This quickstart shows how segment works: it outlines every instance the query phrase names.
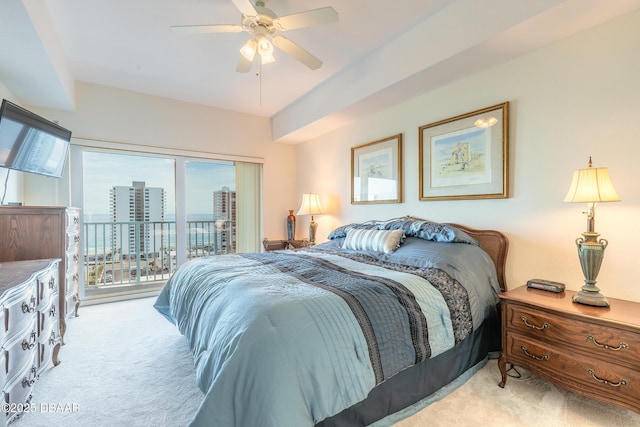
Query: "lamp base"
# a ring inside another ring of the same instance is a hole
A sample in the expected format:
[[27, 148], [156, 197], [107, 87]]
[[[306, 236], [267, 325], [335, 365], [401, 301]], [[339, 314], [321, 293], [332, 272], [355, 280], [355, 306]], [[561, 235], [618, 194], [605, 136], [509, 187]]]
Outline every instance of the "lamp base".
[[606, 297], [601, 294], [597, 291], [586, 291], [583, 289], [573, 296], [573, 302], [582, 304], [587, 305], [601, 307], [611, 307]]
[[311, 221], [309, 228], [309, 240], [311, 245], [315, 245], [316, 236], [316, 232], [318, 224], [313, 220], [313, 215]]
[[581, 289], [573, 298], [573, 302], [588, 305], [602, 307], [610, 307], [609, 303], [605, 297], [600, 293], [600, 289], [596, 285], [596, 279], [604, 256], [604, 252], [608, 244], [607, 239], [598, 239], [599, 234], [592, 231], [582, 233], [583, 237], [576, 240], [581, 267], [585, 278], [585, 282]]

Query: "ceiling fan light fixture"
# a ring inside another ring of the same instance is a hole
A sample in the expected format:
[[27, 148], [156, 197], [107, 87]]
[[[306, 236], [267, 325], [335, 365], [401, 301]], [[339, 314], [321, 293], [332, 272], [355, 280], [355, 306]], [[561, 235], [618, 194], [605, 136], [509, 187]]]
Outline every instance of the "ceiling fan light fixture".
[[275, 61], [273, 54], [274, 49], [272, 43], [265, 37], [259, 37], [257, 44], [257, 50], [260, 55], [261, 59], [261, 64], [267, 64]]
[[261, 56], [261, 63], [262, 65], [274, 62], [275, 61], [275, 57], [271, 54], [270, 53], [262, 55]]
[[253, 60], [255, 56], [258, 45], [258, 44], [255, 39], [249, 39], [243, 46], [240, 50], [241, 55], [244, 57], [249, 61], [253, 61]]
[[261, 56], [272, 56], [273, 54], [273, 46], [271, 42], [265, 37], [260, 37], [258, 41], [258, 51]]

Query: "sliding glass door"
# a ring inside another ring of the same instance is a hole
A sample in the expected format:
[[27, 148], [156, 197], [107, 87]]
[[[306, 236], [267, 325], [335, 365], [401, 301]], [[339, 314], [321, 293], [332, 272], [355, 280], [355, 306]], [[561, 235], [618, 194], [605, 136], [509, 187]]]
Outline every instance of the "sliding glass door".
[[232, 162], [215, 162], [187, 161], [185, 165], [186, 177], [186, 211], [187, 227], [186, 234], [189, 251], [188, 258], [209, 255], [235, 253], [237, 249], [236, 236], [236, 168]]
[[130, 291], [135, 287], [139, 290], [160, 280], [165, 280], [175, 267], [176, 239], [175, 204], [175, 159], [127, 153], [92, 151], [84, 151], [82, 155], [83, 185], [83, 233], [85, 298], [97, 297]]
[[[260, 206], [254, 200], [259, 200], [260, 188], [261, 165], [221, 160], [184, 158], [176, 156], [99, 149], [75, 146], [72, 151], [72, 166], [82, 170], [80, 183], [72, 180], [72, 186], [82, 187], [71, 193], [81, 195], [73, 198], [82, 201], [83, 223], [82, 240], [84, 285], [81, 294], [83, 300], [157, 291], [178, 267], [189, 259], [252, 250], [259, 247], [260, 231]], [[244, 216], [238, 221], [238, 202], [245, 205]], [[243, 184], [239, 195], [236, 184], [237, 176], [243, 182], [250, 181], [250, 185]], [[238, 234], [244, 236], [249, 243], [238, 245]]]

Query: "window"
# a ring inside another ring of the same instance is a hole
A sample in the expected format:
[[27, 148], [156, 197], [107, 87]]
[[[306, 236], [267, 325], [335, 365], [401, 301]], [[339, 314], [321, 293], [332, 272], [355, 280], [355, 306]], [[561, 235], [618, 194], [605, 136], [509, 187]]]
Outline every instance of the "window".
[[216, 162], [186, 161], [186, 186], [188, 190], [186, 194], [187, 240], [191, 258], [206, 255], [233, 253], [237, 252], [236, 233], [237, 226], [236, 217], [236, 168], [233, 162]]
[[198, 257], [259, 250], [261, 214], [261, 164], [205, 158], [187, 158], [165, 152], [156, 154], [89, 147], [73, 143], [71, 158], [72, 204], [81, 207], [83, 212], [82, 251], [84, 257], [81, 296], [82, 300], [128, 295], [141, 292], [155, 292], [161, 288], [172, 272], [187, 260]]

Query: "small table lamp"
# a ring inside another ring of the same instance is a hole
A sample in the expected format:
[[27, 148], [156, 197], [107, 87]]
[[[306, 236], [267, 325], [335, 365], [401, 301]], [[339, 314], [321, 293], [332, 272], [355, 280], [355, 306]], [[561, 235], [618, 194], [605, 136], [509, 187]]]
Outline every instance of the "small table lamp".
[[315, 244], [315, 239], [317, 227], [317, 223], [314, 220], [313, 215], [322, 214], [322, 210], [318, 193], [304, 193], [302, 203], [298, 212], [297, 211], [297, 215], [311, 215], [311, 220], [309, 228], [309, 239], [311, 244]]
[[585, 279], [585, 283], [577, 294], [573, 298], [574, 302], [593, 306], [610, 307], [607, 299], [599, 292], [600, 290], [595, 284], [604, 255], [604, 251], [608, 244], [608, 240], [602, 239], [598, 240], [599, 234], [595, 232], [595, 203], [600, 202], [612, 202], [621, 200], [612, 185], [607, 168], [592, 168], [592, 161], [590, 156], [588, 168], [578, 170], [574, 172], [570, 188], [564, 200], [566, 202], [587, 202], [587, 231], [582, 234], [583, 238], [577, 238], [576, 243], [581, 266]]

